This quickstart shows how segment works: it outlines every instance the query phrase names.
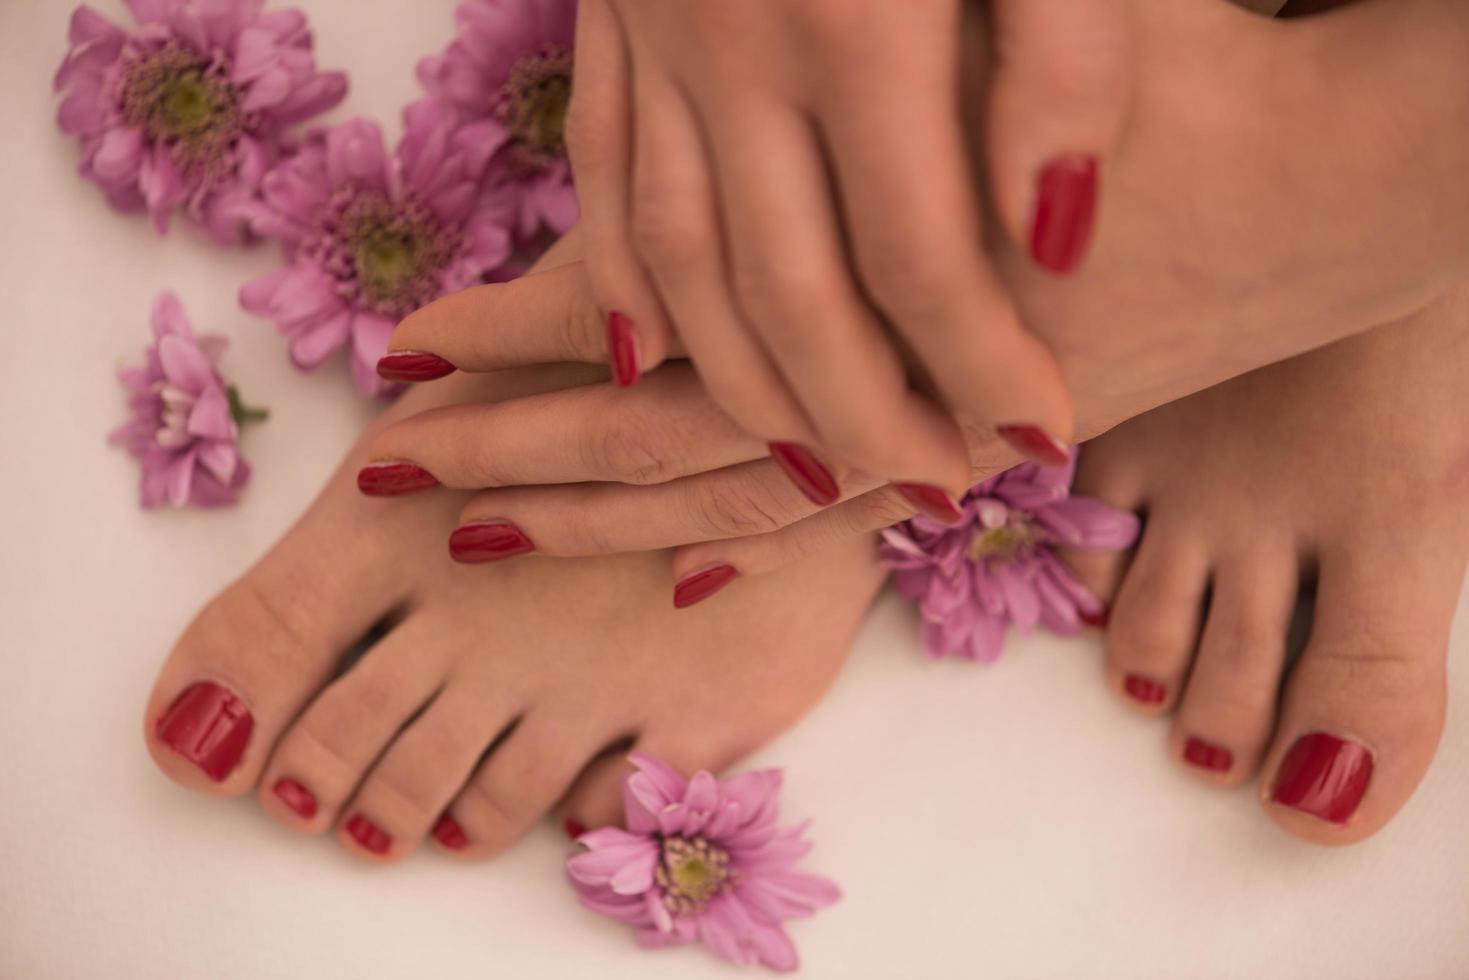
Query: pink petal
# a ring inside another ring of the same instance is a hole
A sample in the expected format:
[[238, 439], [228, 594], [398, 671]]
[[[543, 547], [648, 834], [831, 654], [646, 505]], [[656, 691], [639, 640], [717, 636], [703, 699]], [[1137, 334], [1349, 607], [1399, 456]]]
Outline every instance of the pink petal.
[[93, 171], [100, 180], [111, 182], [130, 182], [137, 179], [143, 159], [144, 136], [140, 129], [128, 127], [111, 129], [104, 135], [92, 160]]
[[159, 340], [158, 351], [165, 375], [172, 384], [185, 391], [198, 394], [216, 382], [212, 366], [199, 348], [188, 338], [175, 335], [168, 335]]
[[206, 445], [200, 449], [198, 456], [199, 464], [223, 484], [229, 484], [235, 475], [237, 465], [240, 461], [234, 446], [228, 443], [217, 442]]
[[188, 420], [187, 431], [192, 435], [204, 439], [233, 441], [237, 436], [236, 427], [232, 417], [229, 402], [223, 390], [217, 384], [205, 389], [195, 403]]
[[338, 314], [324, 319], [305, 329], [294, 338], [290, 346], [290, 356], [295, 365], [304, 370], [310, 370], [317, 367], [348, 340], [352, 316], [349, 310], [344, 309]]

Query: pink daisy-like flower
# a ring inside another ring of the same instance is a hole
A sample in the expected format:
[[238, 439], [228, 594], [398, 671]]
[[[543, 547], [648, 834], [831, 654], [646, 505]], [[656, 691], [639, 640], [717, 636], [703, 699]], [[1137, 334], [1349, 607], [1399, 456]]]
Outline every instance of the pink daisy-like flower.
[[901, 595], [917, 604], [922, 620], [922, 643], [932, 657], [951, 655], [989, 663], [999, 656], [1009, 624], [1026, 631], [1038, 623], [1061, 634], [1075, 634], [1083, 623], [1101, 616], [1103, 605], [1074, 575], [1055, 552], [1057, 547], [1110, 551], [1131, 547], [1141, 527], [1137, 517], [1092, 498], [1069, 495], [1077, 458], [1074, 451], [1068, 465], [1054, 467], [1025, 463], [972, 487], [962, 502], [964, 521], [950, 528], [920, 515], [884, 531], [880, 555], [894, 574], [894, 585]]
[[578, 211], [563, 139], [566, 111], [570, 100], [576, 0], [467, 0], [455, 10], [459, 34], [444, 53], [420, 61], [417, 75], [429, 94], [452, 105], [471, 119], [488, 120], [495, 131], [495, 170], [490, 179], [496, 184], [514, 187], [517, 206], [516, 233], [526, 241], [544, 226], [559, 235], [575, 224]]
[[142, 506], [149, 509], [164, 505], [212, 507], [235, 503], [251, 472], [237, 450], [239, 423], [264, 419], [264, 412], [243, 408], [234, 390], [228, 387], [214, 367], [227, 342], [221, 336], [196, 336], [176, 295], [164, 292], [155, 299], [151, 317], [154, 342], [146, 351], [143, 366], [121, 368], [119, 378], [132, 393], [128, 403], [132, 418], [110, 435], [109, 442], [122, 446], [142, 464], [140, 494]]
[[388, 156], [379, 126], [361, 118], [311, 133], [300, 151], [270, 172], [262, 183], [262, 200], [251, 209], [253, 230], [285, 244], [286, 264], [242, 288], [240, 302], [247, 311], [272, 319], [290, 342], [290, 357], [302, 369], [314, 369], [339, 348], [350, 344], [352, 372], [358, 389], [371, 397], [390, 390], [374, 370], [396, 322], [433, 299], [476, 283], [507, 260], [512, 250], [503, 203], [483, 191], [481, 179], [496, 139], [488, 122], [462, 123], [450, 108], [429, 99], [404, 110], [405, 132], [394, 156]]
[[125, 211], [147, 209], [159, 234], [166, 233], [172, 212], [181, 205], [215, 240], [232, 245], [246, 233], [239, 207], [253, 198], [261, 178], [287, 148], [285, 129], [339, 104], [347, 90], [344, 74], [317, 72], [305, 16], [295, 9], [263, 13], [263, 0], [124, 0], [139, 25], [127, 32], [87, 6], [78, 7], [70, 22], [68, 53], [54, 79], [55, 90], [67, 92], [58, 112], [59, 129], [81, 141], [80, 174], [99, 185], [114, 206]]
[[625, 830], [611, 826], [582, 834], [576, 839], [586, 850], [568, 859], [567, 872], [583, 906], [635, 927], [640, 943], [653, 947], [702, 942], [722, 958], [744, 965], [759, 963], [780, 971], [797, 967], [797, 952], [781, 924], [786, 920], [806, 916], [840, 898], [837, 887], [826, 879], [792, 867], [812, 846], [803, 837], [806, 824], [782, 829], [776, 826], [781, 771], [755, 771], [721, 781], [703, 770], [688, 780], [664, 763], [635, 752], [629, 758], [637, 770], [624, 783]]

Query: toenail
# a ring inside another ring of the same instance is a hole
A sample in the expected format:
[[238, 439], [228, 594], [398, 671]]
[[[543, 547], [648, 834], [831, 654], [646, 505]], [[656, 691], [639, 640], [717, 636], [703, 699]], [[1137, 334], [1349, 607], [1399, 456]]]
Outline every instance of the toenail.
[[535, 551], [535, 546], [526, 534], [513, 524], [502, 521], [467, 523], [451, 533], [449, 545], [451, 556], [456, 561], [470, 563], [493, 561], [525, 554]]
[[1103, 630], [1108, 627], [1110, 616], [1110, 611], [1108, 607], [1102, 606], [1095, 612], [1078, 611], [1078, 618], [1083, 624], [1096, 629]]
[[720, 563], [696, 571], [679, 580], [675, 585], [673, 593], [673, 604], [676, 609], [683, 609], [705, 600], [723, 588], [740, 573], [730, 564]]
[[468, 838], [461, 826], [449, 814], [442, 814], [432, 830], [433, 837], [443, 846], [451, 850], [463, 850], [468, 844]]
[[1139, 702], [1150, 705], [1162, 703], [1166, 695], [1166, 688], [1161, 684], [1148, 678], [1134, 674], [1130, 674], [1125, 678], [1124, 689], [1128, 695]]
[[290, 778], [281, 778], [273, 786], [273, 793], [291, 809], [304, 819], [311, 819], [316, 813], [319, 806], [313, 793], [302, 784]]
[[425, 469], [415, 464], [404, 462], [380, 462], [367, 464], [358, 472], [357, 483], [360, 492], [367, 496], [380, 497], [400, 496], [433, 488], [440, 485], [438, 480]]
[[587, 828], [581, 823], [573, 818], [566, 818], [563, 824], [563, 829], [567, 836], [575, 840], [587, 832]]
[[1212, 744], [1196, 737], [1190, 737], [1186, 742], [1183, 755], [1186, 761], [1197, 767], [1217, 772], [1228, 772], [1232, 766], [1233, 759], [1232, 752], [1226, 748]]
[[443, 358], [433, 354], [409, 351], [388, 353], [377, 361], [376, 369], [379, 376], [386, 380], [405, 382], [420, 382], [438, 379], [456, 371], [455, 365]]
[[212, 781], [221, 782], [231, 773], [243, 754], [253, 727], [253, 718], [241, 699], [225, 688], [212, 682], [198, 682], [178, 696], [157, 722], [155, 732], [161, 742], [204, 772]]
[[1371, 752], [1364, 745], [1321, 732], [1315, 732], [1298, 737], [1280, 764], [1272, 794], [1273, 801], [1333, 823], [1344, 824], [1352, 816], [1366, 792], [1375, 765]]
[[384, 855], [393, 843], [393, 837], [361, 814], [355, 814], [346, 821], [345, 828], [350, 836], [366, 850], [376, 855]]

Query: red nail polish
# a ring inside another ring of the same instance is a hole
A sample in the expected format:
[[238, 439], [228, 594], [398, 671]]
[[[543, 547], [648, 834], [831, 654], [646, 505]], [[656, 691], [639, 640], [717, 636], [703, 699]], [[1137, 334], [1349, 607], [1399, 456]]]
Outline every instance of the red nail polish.
[[1054, 436], [1037, 426], [1028, 424], [1007, 424], [996, 427], [997, 434], [1013, 448], [1031, 461], [1045, 465], [1060, 466], [1066, 465], [1070, 461], [1071, 453], [1069, 447]]
[[449, 815], [445, 813], [440, 816], [432, 831], [434, 838], [443, 846], [451, 850], [463, 850], [468, 844], [468, 838], [461, 826]]
[[772, 456], [795, 485], [811, 502], [824, 507], [834, 503], [840, 498], [840, 488], [833, 474], [804, 447], [790, 443], [773, 442], [768, 444]]
[[1221, 773], [1229, 771], [1233, 762], [1232, 751], [1192, 736], [1186, 742], [1183, 755], [1186, 761], [1197, 767]]
[[566, 834], [574, 840], [587, 832], [587, 828], [578, 821], [573, 818], [566, 818], [563, 824], [563, 828]]
[[1124, 687], [1127, 694], [1141, 703], [1152, 705], [1162, 703], [1166, 695], [1166, 689], [1162, 684], [1139, 675], [1131, 674], [1126, 677]]
[[1042, 169], [1037, 179], [1037, 198], [1032, 228], [1031, 255], [1037, 263], [1055, 273], [1066, 274], [1075, 269], [1084, 255], [1090, 240], [1096, 211], [1098, 165], [1095, 157], [1079, 155], [1058, 157]]
[[535, 551], [535, 546], [525, 533], [513, 524], [506, 522], [476, 522], [458, 527], [450, 536], [449, 547], [452, 558], [456, 561], [467, 563], [479, 563], [504, 559]]
[[366, 850], [375, 855], [384, 855], [393, 843], [393, 837], [362, 815], [354, 813], [345, 824], [345, 828], [350, 836]]
[[722, 589], [739, 574], [738, 570], [726, 563], [720, 563], [701, 569], [683, 577], [675, 585], [673, 595], [673, 604], [676, 609], [686, 608], [706, 599]]
[[369, 463], [358, 472], [357, 481], [359, 491], [365, 495], [376, 497], [390, 497], [413, 493], [439, 486], [439, 481], [425, 469], [415, 464], [403, 462]]
[[223, 781], [234, 768], [243, 754], [253, 727], [253, 717], [240, 699], [230, 691], [212, 682], [199, 682], [182, 692], [158, 720], [154, 731], [161, 742], [199, 768], [214, 782]]
[[957, 525], [963, 521], [963, 511], [955, 501], [942, 489], [929, 485], [914, 483], [894, 483], [893, 485], [904, 499], [927, 517], [947, 526]]
[[302, 784], [291, 778], [281, 778], [273, 786], [273, 793], [302, 818], [309, 819], [315, 815], [318, 809], [318, 803], [313, 793]]
[[1110, 616], [1110, 611], [1108, 607], [1102, 606], [1095, 612], [1078, 611], [1078, 618], [1085, 625], [1098, 630], [1105, 630], [1109, 624]]
[[412, 352], [393, 352], [382, 357], [378, 362], [376, 368], [380, 377], [386, 380], [404, 382], [424, 382], [438, 379], [455, 372], [457, 368], [452, 363], [441, 357], [430, 353]]
[[1353, 815], [1366, 792], [1374, 769], [1372, 753], [1361, 744], [1321, 732], [1302, 735], [1292, 746], [1280, 764], [1272, 794], [1273, 801], [1333, 823], [1344, 824]]
[[637, 335], [633, 321], [624, 314], [616, 311], [609, 313], [607, 320], [608, 346], [614, 381], [620, 387], [629, 387], [640, 378], [640, 367]]

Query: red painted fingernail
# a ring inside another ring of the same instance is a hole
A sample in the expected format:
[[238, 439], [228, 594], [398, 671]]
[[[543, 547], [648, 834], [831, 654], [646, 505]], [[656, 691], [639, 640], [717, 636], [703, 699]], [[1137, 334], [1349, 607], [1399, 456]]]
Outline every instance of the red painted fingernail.
[[358, 472], [357, 483], [360, 492], [367, 496], [380, 497], [390, 497], [413, 493], [439, 486], [439, 481], [425, 469], [415, 464], [403, 462], [384, 462], [367, 464]]
[[355, 814], [346, 821], [345, 828], [350, 836], [368, 852], [378, 855], [386, 854], [393, 842], [393, 837], [361, 814]]
[[574, 840], [587, 832], [587, 828], [578, 821], [573, 818], [566, 818], [563, 824], [563, 828], [566, 834]]
[[1139, 702], [1151, 705], [1163, 702], [1166, 695], [1166, 689], [1162, 684], [1139, 675], [1132, 674], [1126, 677], [1124, 687], [1127, 694]]
[[1078, 611], [1078, 618], [1084, 625], [1100, 630], [1105, 630], [1109, 624], [1110, 616], [1110, 611], [1108, 607], [1102, 606], [1095, 612]]
[[728, 564], [720, 563], [696, 571], [682, 578], [674, 585], [673, 604], [676, 609], [681, 609], [691, 606], [708, 598], [723, 588], [740, 574], [736, 569]]
[[160, 741], [176, 753], [194, 764], [215, 782], [223, 781], [234, 768], [243, 754], [253, 727], [253, 717], [240, 698], [226, 688], [211, 682], [199, 682], [182, 692], [157, 721], [155, 731]]
[[640, 378], [640, 366], [637, 336], [633, 321], [624, 314], [616, 311], [609, 313], [607, 320], [608, 344], [611, 364], [615, 383], [620, 387], [629, 387]]
[[840, 498], [840, 488], [834, 476], [815, 456], [802, 446], [790, 443], [773, 442], [767, 444], [772, 456], [795, 485], [811, 502], [824, 507], [834, 503]]
[[434, 838], [442, 845], [451, 850], [463, 850], [468, 844], [468, 838], [461, 826], [447, 813], [440, 816], [432, 831]]
[[1272, 793], [1273, 801], [1333, 823], [1344, 824], [1353, 815], [1366, 792], [1374, 769], [1372, 753], [1362, 744], [1320, 732], [1302, 735], [1292, 746], [1281, 763]]
[[1007, 424], [996, 427], [997, 434], [1013, 448], [1029, 459], [1040, 464], [1058, 466], [1066, 465], [1071, 460], [1071, 450], [1066, 444], [1040, 427], [1029, 424]]
[[1186, 761], [1195, 766], [1217, 772], [1227, 772], [1232, 766], [1233, 760], [1232, 751], [1192, 736], [1186, 742], [1183, 755]]
[[288, 778], [281, 778], [273, 786], [273, 793], [302, 818], [309, 819], [316, 814], [318, 807], [317, 800], [312, 792], [296, 780]]
[[1090, 240], [1096, 212], [1098, 163], [1094, 156], [1070, 155], [1053, 160], [1041, 170], [1037, 182], [1037, 197], [1032, 227], [1031, 254], [1037, 263], [1055, 273], [1067, 274], [1077, 267], [1084, 255]]
[[535, 546], [525, 533], [513, 524], [506, 522], [479, 522], [459, 526], [450, 536], [449, 547], [452, 558], [456, 561], [467, 563], [478, 563], [499, 560], [529, 553], [535, 551]]
[[376, 368], [380, 377], [387, 380], [403, 382], [424, 382], [438, 379], [453, 373], [457, 370], [456, 366], [442, 357], [429, 353], [405, 351], [390, 353], [379, 359]]
[[948, 493], [937, 487], [916, 483], [895, 483], [893, 485], [905, 500], [929, 518], [947, 526], [957, 525], [963, 521], [963, 511]]

